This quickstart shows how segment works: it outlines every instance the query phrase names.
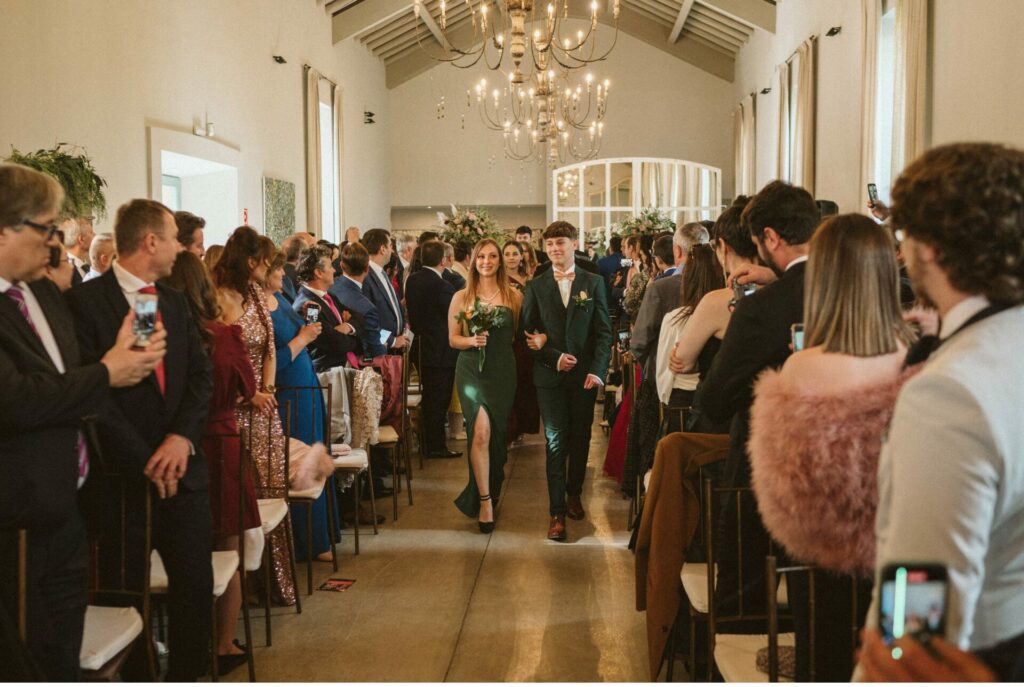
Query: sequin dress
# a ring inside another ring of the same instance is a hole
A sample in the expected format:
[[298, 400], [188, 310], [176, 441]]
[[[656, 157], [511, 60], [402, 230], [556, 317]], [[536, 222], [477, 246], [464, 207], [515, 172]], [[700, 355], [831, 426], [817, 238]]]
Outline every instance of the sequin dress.
[[[284, 439], [280, 418], [276, 410], [265, 412], [255, 409], [248, 405], [241, 405], [235, 410], [239, 428], [249, 430], [252, 444], [252, 456], [257, 472], [257, 489], [274, 489], [279, 491], [285, 488]], [[244, 299], [242, 316], [238, 321], [256, 379], [257, 388], [263, 388], [264, 359], [274, 347], [272, 321], [261, 291], [254, 285], [250, 285]], [[290, 555], [284, 528], [279, 528], [268, 537], [273, 569], [273, 587], [276, 597], [286, 605], [295, 604], [295, 590], [291, 574]]]

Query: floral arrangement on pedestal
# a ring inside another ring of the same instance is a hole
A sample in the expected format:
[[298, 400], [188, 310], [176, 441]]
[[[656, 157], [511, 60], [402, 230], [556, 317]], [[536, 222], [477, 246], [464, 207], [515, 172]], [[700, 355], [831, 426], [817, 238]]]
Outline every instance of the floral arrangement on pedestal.
[[487, 238], [495, 239], [501, 246], [505, 239], [504, 233], [498, 225], [484, 208], [460, 208], [451, 204], [451, 218], [441, 212], [437, 213], [438, 220], [442, 227], [441, 239], [453, 245], [461, 245], [470, 250], [481, 240]]
[[613, 226], [613, 235], [626, 236], [633, 235], [656, 234], [664, 232], [675, 232], [676, 224], [666, 212], [653, 207], [643, 208], [639, 214]]
[[108, 183], [98, 175], [84, 149], [64, 143], [58, 143], [53, 149], [41, 149], [31, 153], [23, 153], [13, 147], [8, 162], [23, 165], [54, 177], [64, 189], [65, 197], [62, 214], [74, 218], [96, 216], [102, 219], [106, 214], [106, 199], [103, 189]]

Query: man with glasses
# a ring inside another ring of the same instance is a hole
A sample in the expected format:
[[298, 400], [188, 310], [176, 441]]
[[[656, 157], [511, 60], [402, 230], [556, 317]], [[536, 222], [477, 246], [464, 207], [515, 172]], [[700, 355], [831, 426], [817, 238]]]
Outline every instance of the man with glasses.
[[[61, 187], [51, 177], [19, 165], [1, 164], [0, 169], [0, 376], [5, 388], [0, 400], [0, 602], [10, 617], [17, 618], [19, 581], [25, 582], [27, 645], [47, 681], [77, 680], [87, 594], [87, 556], [85, 531], [78, 507], [79, 493], [92, 472], [83, 434], [83, 420], [105, 405], [111, 387], [127, 387], [146, 377], [164, 357], [165, 340], [161, 329], [146, 351], [132, 350], [131, 318], [124, 318], [113, 344], [91, 364], [83, 365], [71, 316], [56, 286], [44, 277], [53, 249], [58, 248], [55, 220], [63, 198]], [[27, 533], [27, 569], [23, 580], [18, 579], [16, 533], [21, 528]]]
[[82, 282], [90, 269], [89, 262], [89, 251], [94, 234], [93, 217], [86, 217], [66, 218], [59, 225], [64, 235], [63, 244], [67, 251], [68, 260], [74, 268], [74, 272], [72, 276], [72, 285], [76, 285]]

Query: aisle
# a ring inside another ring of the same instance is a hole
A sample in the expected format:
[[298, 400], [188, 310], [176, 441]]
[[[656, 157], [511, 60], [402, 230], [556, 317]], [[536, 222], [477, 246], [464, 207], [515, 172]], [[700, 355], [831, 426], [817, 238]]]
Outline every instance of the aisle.
[[[303, 614], [275, 609], [273, 647], [263, 647], [262, 623], [254, 620], [258, 680], [263, 681], [631, 681], [647, 679], [644, 617], [634, 609], [633, 557], [626, 547], [625, 521], [628, 503], [620, 498], [616, 483], [599, 476], [606, 440], [596, 425], [583, 502], [588, 514], [583, 522], [568, 521], [569, 543], [558, 544], [545, 540], [548, 517], [543, 442], [538, 434], [511, 451], [505, 490], [494, 534], [484, 535], [450, 503], [468, 479], [464, 459], [428, 460], [424, 470], [415, 467], [413, 485], [415, 505], [410, 508], [403, 499], [397, 524], [390, 521], [390, 499], [377, 502], [389, 518], [379, 536], [364, 535], [361, 556], [351, 556], [351, 540], [346, 532], [338, 577], [355, 578], [356, 584], [345, 593], [316, 592], [303, 600]], [[331, 571], [329, 564], [318, 564], [316, 580], [326, 579]], [[245, 667], [232, 672], [228, 680], [245, 680]]]

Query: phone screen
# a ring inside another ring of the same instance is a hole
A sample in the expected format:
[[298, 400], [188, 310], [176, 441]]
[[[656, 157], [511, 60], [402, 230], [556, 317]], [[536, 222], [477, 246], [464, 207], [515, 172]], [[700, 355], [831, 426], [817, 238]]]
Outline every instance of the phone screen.
[[319, 318], [320, 312], [320, 306], [311, 302], [307, 307], [306, 312], [306, 324], [312, 324], [317, 322]]
[[939, 565], [906, 565], [888, 565], [883, 572], [880, 603], [880, 627], [883, 638], [887, 643], [904, 636], [910, 636], [925, 644], [932, 636], [942, 636], [945, 631], [945, 621], [948, 599], [948, 584], [945, 568]]
[[380, 332], [380, 343], [387, 345], [388, 341], [392, 335], [391, 331], [381, 329]]
[[804, 331], [803, 324], [795, 324], [791, 326], [791, 335], [794, 352], [803, 350], [804, 346]]
[[873, 183], [868, 183], [867, 187], [869, 199], [872, 203], [878, 202], [878, 197], [877, 186]]
[[133, 308], [134, 314], [132, 329], [137, 338], [136, 345], [141, 346], [147, 345], [149, 337], [154, 333], [156, 327], [158, 312], [158, 299], [156, 295], [140, 293], [136, 295]]

